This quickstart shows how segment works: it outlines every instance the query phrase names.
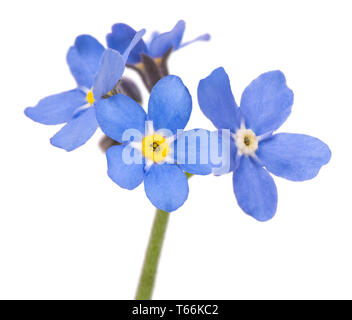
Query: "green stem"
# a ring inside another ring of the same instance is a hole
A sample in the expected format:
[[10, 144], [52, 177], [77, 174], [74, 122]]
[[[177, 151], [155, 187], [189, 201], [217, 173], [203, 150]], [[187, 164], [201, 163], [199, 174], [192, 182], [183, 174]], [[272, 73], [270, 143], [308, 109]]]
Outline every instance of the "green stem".
[[[170, 214], [167, 212], [157, 209], [153, 224], [151, 233], [147, 249], [143, 266], [135, 299], [138, 300], [150, 300], [152, 296], [159, 260], [165, 235]], [[193, 175], [186, 173], [188, 179]]]
[[150, 300], [152, 296], [158, 264], [166, 230], [169, 217], [169, 213], [161, 210], [157, 210], [156, 213], [149, 242], [142, 271], [137, 292], [136, 296], [136, 300]]

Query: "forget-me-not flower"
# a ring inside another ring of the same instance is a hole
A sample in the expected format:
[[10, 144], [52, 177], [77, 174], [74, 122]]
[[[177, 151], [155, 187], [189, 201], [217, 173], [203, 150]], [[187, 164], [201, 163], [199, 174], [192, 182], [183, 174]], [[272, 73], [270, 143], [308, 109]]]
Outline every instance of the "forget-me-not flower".
[[[175, 51], [196, 41], [207, 41], [211, 38], [209, 34], [204, 34], [191, 41], [182, 43], [183, 36], [185, 29], [185, 22], [180, 19], [171, 31], [159, 34], [158, 32], [154, 32], [149, 42], [145, 44], [144, 40], [140, 40], [131, 52], [126, 63], [134, 65], [141, 63], [141, 56], [144, 54], [152, 58], [154, 58], [157, 63], [160, 63], [162, 58], [171, 47]], [[112, 26], [112, 32], [107, 35], [107, 41], [108, 47], [116, 50], [123, 53], [129, 43], [134, 36], [136, 32], [135, 30], [126, 24], [119, 23]]]
[[[203, 148], [207, 148], [206, 153], [208, 154], [210, 132], [203, 130], [189, 130], [181, 133], [177, 130], [183, 130], [189, 120], [192, 108], [192, 101], [191, 96], [179, 77], [170, 75], [160, 80], [152, 89], [148, 105], [148, 115], [138, 103], [125, 95], [119, 94], [100, 102], [96, 109], [98, 123], [105, 134], [115, 140], [124, 144], [110, 147], [107, 151], [108, 175], [113, 181], [121, 187], [131, 190], [137, 187], [144, 181], [144, 187], [147, 196], [155, 207], [168, 212], [178, 209], [187, 199], [189, 190], [187, 177], [184, 172], [206, 175], [212, 172], [213, 165], [209, 161], [201, 162], [199, 158]], [[179, 150], [177, 146], [182, 137], [193, 138], [200, 133], [206, 134], [206, 144], [197, 143], [190, 154], [195, 156], [196, 162], [186, 161], [177, 164], [176, 157], [177, 152], [182, 153], [185, 149]], [[141, 161], [134, 161], [135, 157]], [[134, 157], [131, 161], [130, 156]]]
[[208, 77], [200, 81], [198, 89], [198, 101], [203, 112], [219, 130], [225, 128], [231, 130], [232, 151], [231, 156], [233, 173], [233, 187], [239, 206], [248, 214], [260, 221], [266, 221], [274, 216], [277, 206], [277, 190], [273, 179], [269, 173], [294, 181], [301, 181], [311, 179], [317, 175], [321, 167], [329, 162], [331, 153], [327, 145], [318, 139], [307, 135], [286, 133], [273, 134], [285, 121], [290, 114], [293, 101], [293, 92], [287, 87], [285, 77], [281, 71], [273, 71], [262, 74], [244, 90], [239, 108], [236, 103], [231, 90], [229, 79], [223, 68], [217, 68]]
[[110, 92], [120, 79], [124, 71], [127, 58], [130, 52], [143, 35], [144, 29], [134, 35], [130, 42], [126, 45], [126, 49], [122, 55], [118, 51], [111, 49], [105, 49], [94, 37], [87, 35], [82, 35], [77, 37], [74, 44], [69, 50], [67, 56], [67, 62], [72, 73], [77, 83], [77, 88], [69, 91], [47, 97], [43, 99], [34, 107], [29, 107], [25, 109], [25, 114], [34, 121], [44, 124], [51, 125], [66, 123], [64, 127], [51, 138], [50, 142], [55, 146], [66, 150], [71, 151], [81, 146], [93, 135], [97, 128], [98, 124], [96, 119], [95, 108], [106, 94]]

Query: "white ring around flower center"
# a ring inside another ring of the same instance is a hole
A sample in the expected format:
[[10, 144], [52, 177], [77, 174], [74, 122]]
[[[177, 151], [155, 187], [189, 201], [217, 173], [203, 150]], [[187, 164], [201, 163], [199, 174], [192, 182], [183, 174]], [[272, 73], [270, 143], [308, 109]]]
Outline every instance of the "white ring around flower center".
[[258, 139], [254, 132], [250, 129], [243, 128], [239, 128], [233, 136], [238, 152], [239, 155], [246, 155], [255, 156], [255, 153], [258, 148]]

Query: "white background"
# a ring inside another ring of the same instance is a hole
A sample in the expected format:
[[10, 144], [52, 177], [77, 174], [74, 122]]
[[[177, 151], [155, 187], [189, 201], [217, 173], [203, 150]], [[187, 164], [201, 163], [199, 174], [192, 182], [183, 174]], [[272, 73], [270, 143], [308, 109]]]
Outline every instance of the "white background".
[[[61, 127], [40, 125], [26, 118], [23, 113], [25, 107], [35, 105], [42, 97], [73, 88], [75, 84], [64, 59], [77, 34], [91, 34], [105, 44], [105, 36], [115, 22], [125, 22], [137, 29], [168, 31], [180, 18], [186, 21], [185, 41], [205, 32], [212, 34], [212, 42], [195, 44], [173, 54], [169, 64], [171, 72], [181, 77], [193, 96], [193, 113], [188, 128], [201, 127], [213, 130], [212, 124], [200, 112], [196, 98], [197, 82], [219, 66], [224, 66], [230, 77], [233, 91], [238, 103], [242, 92], [249, 82], [265, 71], [282, 69], [295, 96], [292, 114], [279, 131], [305, 133], [318, 137], [329, 145], [332, 151], [332, 160], [314, 180], [298, 183], [275, 178], [279, 193], [277, 215], [270, 222], [260, 223], [243, 213], [236, 203], [230, 174], [222, 177], [194, 177], [190, 182], [189, 199], [183, 207], [171, 215], [154, 294], [154, 299], [199, 299], [352, 298], [351, 122], [352, 110], [352, 25], [350, 1], [135, 1], [2, 1], [0, 5], [1, 54], [0, 65], [1, 108], [0, 225], [0, 299], [133, 299], [154, 214], [154, 208], [147, 199], [142, 185], [133, 191], [122, 190], [106, 176], [106, 158], [97, 145], [102, 133], [98, 132], [87, 144], [74, 152], [68, 153], [50, 145], [49, 138]], [[130, 69], [127, 73], [138, 79]]]

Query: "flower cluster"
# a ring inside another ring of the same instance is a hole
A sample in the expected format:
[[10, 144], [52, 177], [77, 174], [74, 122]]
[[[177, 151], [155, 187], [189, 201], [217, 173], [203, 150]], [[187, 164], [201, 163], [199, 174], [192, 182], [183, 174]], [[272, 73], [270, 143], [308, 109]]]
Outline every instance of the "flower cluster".
[[[273, 179], [269, 173], [294, 181], [302, 181], [315, 177], [322, 166], [329, 162], [331, 154], [328, 146], [318, 139], [303, 134], [273, 133], [280, 127], [290, 114], [293, 102], [293, 93], [287, 86], [285, 77], [281, 71], [273, 71], [262, 74], [247, 87], [242, 95], [240, 108], [236, 103], [231, 90], [229, 78], [223, 68], [216, 69], [198, 84], [198, 100], [200, 108], [218, 130], [213, 132], [203, 129], [184, 130], [190, 118], [192, 109], [192, 97], [180, 77], [168, 74], [167, 61], [171, 53], [195, 41], [211, 39], [207, 33], [191, 41], [182, 43], [185, 25], [181, 19], [170, 32], [154, 33], [148, 43], [143, 40], [144, 30], [138, 32], [129, 26], [121, 23], [113, 25], [112, 30], [107, 36], [107, 49], [90, 35], [78, 36], [73, 46], [68, 50], [67, 63], [77, 83], [77, 88], [66, 92], [44, 98], [34, 107], [26, 108], [25, 113], [32, 120], [49, 125], [66, 123], [50, 140], [54, 146], [71, 151], [86, 143], [99, 126], [106, 136], [116, 143], [106, 150], [109, 177], [120, 187], [131, 190], [144, 183], [146, 195], [155, 207], [168, 212], [178, 209], [187, 200], [189, 189], [187, 175], [192, 174], [200, 175], [233, 173], [233, 188], [239, 206], [248, 214], [260, 221], [265, 221], [273, 217], [277, 208], [277, 190]], [[123, 75], [126, 66], [137, 71], [150, 93], [147, 113], [141, 105], [141, 96], [137, 85]]]

